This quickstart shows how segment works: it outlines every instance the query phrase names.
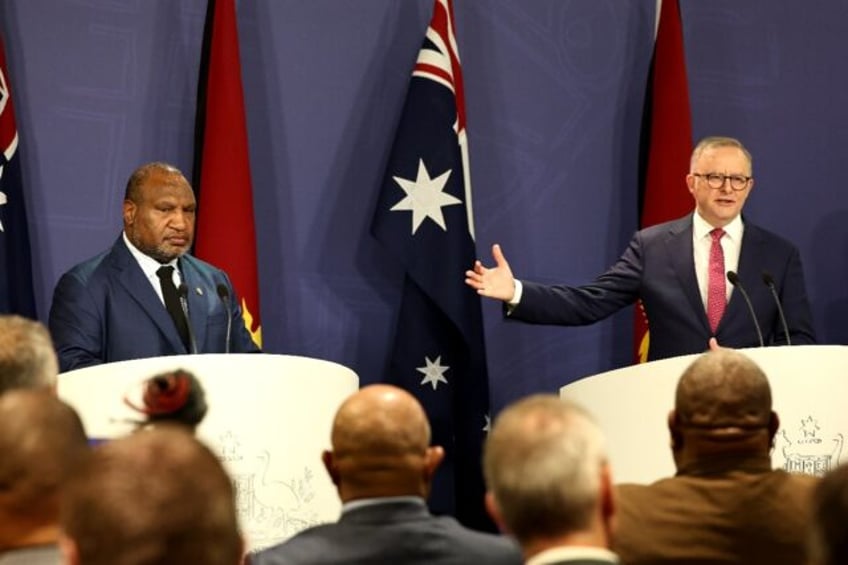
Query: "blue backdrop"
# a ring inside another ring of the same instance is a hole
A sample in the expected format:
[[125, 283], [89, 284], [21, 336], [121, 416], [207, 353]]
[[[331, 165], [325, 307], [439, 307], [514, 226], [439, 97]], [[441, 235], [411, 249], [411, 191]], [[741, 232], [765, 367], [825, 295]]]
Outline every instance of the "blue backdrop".
[[[253, 177], [266, 351], [326, 358], [353, 367], [364, 383], [380, 380], [386, 363], [400, 296], [402, 272], [367, 232], [410, 72], [432, 9], [432, 0], [241, 0], [238, 9]], [[455, 0], [459, 50], [464, 65], [478, 253], [489, 261], [490, 244], [501, 242], [518, 276], [581, 284], [616, 260], [636, 226], [638, 134], [655, 19], [655, 0]], [[195, 97], [205, 0], [0, 0], [0, 27], [5, 38], [20, 131], [40, 318], [46, 319], [53, 286], [64, 269], [110, 245], [118, 233], [124, 181], [133, 168], [148, 160], [168, 160], [190, 172]], [[848, 140], [848, 46], [844, 34], [848, 3], [838, 0], [808, 3], [765, 0], [681, 0], [695, 138], [714, 133], [740, 137], [754, 153], [755, 187], [746, 209], [751, 219], [792, 239], [801, 248], [819, 337], [824, 343], [848, 343], [848, 199], [842, 189]], [[581, 376], [625, 365], [631, 358], [631, 311], [586, 328], [533, 327], [502, 322], [497, 303], [484, 303], [494, 406], [533, 391], [551, 391]]]

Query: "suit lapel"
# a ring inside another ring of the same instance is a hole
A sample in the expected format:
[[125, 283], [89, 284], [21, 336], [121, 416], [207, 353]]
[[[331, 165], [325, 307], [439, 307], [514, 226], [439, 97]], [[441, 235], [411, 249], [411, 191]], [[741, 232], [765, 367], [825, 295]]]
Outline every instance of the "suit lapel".
[[207, 306], [210, 297], [205, 296], [210, 290], [205, 288], [195, 266], [188, 257], [182, 256], [179, 261], [183, 282], [187, 285], [188, 291], [187, 295], [189, 315], [189, 322], [194, 333], [198, 353], [203, 353], [203, 345], [206, 340], [206, 332], [208, 315]]
[[698, 320], [700, 320], [705, 330], [709, 333], [709, 323], [699, 289], [694, 266], [692, 219], [691, 215], [675, 223], [670, 228], [666, 243], [668, 255], [671, 259], [672, 267], [680, 283], [680, 287], [683, 291]]
[[[766, 252], [761, 235], [757, 227], [746, 223], [741, 244], [737, 272], [740, 282], [744, 285], [747, 292], [751, 295], [753, 285], [760, 284], [762, 275], [754, 265], [762, 264], [756, 259]], [[719, 329], [726, 325], [730, 325], [740, 318], [744, 320], [750, 318], [750, 314], [744, 298], [738, 290], [734, 289], [724, 315], [719, 325]]]
[[131, 298], [141, 307], [167, 339], [175, 353], [183, 353], [187, 352], [180, 338], [173, 321], [139, 265], [126, 246], [121, 237], [113, 247], [109, 257], [111, 267], [117, 271], [117, 280]]

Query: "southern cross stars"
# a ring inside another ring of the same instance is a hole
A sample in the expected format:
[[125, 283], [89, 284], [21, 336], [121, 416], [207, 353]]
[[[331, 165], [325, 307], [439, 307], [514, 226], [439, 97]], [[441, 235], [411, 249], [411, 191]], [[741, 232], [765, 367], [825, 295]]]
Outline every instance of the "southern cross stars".
[[412, 211], [412, 235], [414, 235], [425, 218], [429, 218], [442, 228], [442, 230], [447, 231], [442, 210], [443, 206], [461, 204], [461, 200], [443, 191], [451, 173], [451, 168], [435, 178], [431, 178], [423, 161], [419, 159], [417, 177], [414, 181], [394, 176], [393, 178], [404, 191], [406, 195], [403, 199], [392, 207], [390, 211], [401, 211], [408, 210]]
[[422, 386], [431, 383], [433, 390], [436, 390], [440, 382], [448, 384], [447, 380], [444, 376], [444, 374], [450, 367], [441, 364], [441, 356], [439, 356], [433, 361], [425, 356], [426, 367], [421, 367], [415, 369], [426, 376], [420, 383]]

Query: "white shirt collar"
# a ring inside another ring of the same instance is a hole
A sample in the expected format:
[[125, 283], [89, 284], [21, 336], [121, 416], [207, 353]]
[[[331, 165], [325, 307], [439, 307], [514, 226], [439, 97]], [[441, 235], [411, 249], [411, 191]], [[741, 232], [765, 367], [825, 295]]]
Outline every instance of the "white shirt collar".
[[[704, 220], [696, 210], [693, 215], [693, 239], [696, 241], [709, 236], [709, 233], [716, 228]], [[740, 213], [729, 223], [723, 227], [726, 237], [738, 243], [741, 239], [744, 227], [741, 215]]]
[[526, 565], [543, 565], [547, 563], [556, 563], [561, 561], [583, 559], [603, 560], [618, 564], [619, 560], [616, 554], [606, 548], [585, 546], [562, 546], [548, 549], [537, 554], [526, 561]]
[[358, 499], [347, 502], [342, 505], [342, 514], [346, 513], [352, 510], [364, 507], [390, 503], [406, 502], [409, 503], [419, 503], [426, 508], [426, 504], [423, 498], [416, 496], [393, 496], [391, 497], [378, 497]]
[[[124, 230], [122, 233], [123, 239], [131, 254], [136, 260], [143, 271], [147, 278], [152, 280], [157, 278], [156, 271], [163, 265], [151, 257], [144, 253], [131, 243]], [[174, 267], [175, 271], [179, 273], [178, 258], [174, 258], [170, 262], [163, 264]]]

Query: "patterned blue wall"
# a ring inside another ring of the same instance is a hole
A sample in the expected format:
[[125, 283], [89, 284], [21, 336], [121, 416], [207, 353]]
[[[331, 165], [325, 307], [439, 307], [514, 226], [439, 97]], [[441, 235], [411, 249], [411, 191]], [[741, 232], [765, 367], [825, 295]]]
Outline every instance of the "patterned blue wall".
[[[408, 76], [431, 12], [432, 0], [241, 0], [239, 13], [261, 268], [262, 313], [267, 351], [327, 358], [354, 368], [364, 382], [378, 381], [386, 361], [402, 275], [367, 231]], [[655, 0], [455, 0], [459, 48], [464, 64], [479, 254], [488, 260], [490, 244], [501, 242], [519, 277], [576, 283], [589, 280], [614, 261], [635, 229], [639, 126], [655, 16]], [[205, 2], [201, 0], [0, 0], [0, 26], [5, 38], [16, 101], [32, 231], [39, 314], [46, 319], [53, 286], [64, 269], [109, 245], [119, 232], [122, 189], [130, 170], [146, 160], [169, 160], [190, 172], [195, 89]], [[827, 343], [848, 343], [848, 198], [841, 188], [848, 138], [848, 43], [843, 39], [848, 5], [840, 0], [822, 0], [814, 6], [769, 0], [682, 0], [695, 137], [718, 133], [741, 137], [754, 152], [757, 183], [747, 208], [749, 218], [792, 239], [801, 248], [820, 339]], [[585, 375], [625, 365], [630, 361], [631, 311], [586, 328], [543, 328], [503, 323], [497, 304], [484, 304], [495, 405], [532, 391], [550, 390]]]

